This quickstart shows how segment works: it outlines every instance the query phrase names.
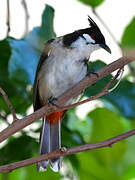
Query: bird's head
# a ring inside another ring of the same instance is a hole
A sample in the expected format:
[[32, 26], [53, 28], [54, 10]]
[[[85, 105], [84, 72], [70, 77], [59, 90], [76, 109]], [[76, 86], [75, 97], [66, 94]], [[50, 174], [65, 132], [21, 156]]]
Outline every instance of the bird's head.
[[110, 48], [106, 45], [105, 39], [99, 28], [95, 22], [94, 22], [92, 18], [88, 16], [88, 22], [89, 20], [90, 27], [85, 29], [81, 29], [69, 34], [65, 35], [63, 38], [63, 43], [65, 46], [69, 46], [74, 48], [77, 47], [82, 47], [90, 49], [91, 52], [100, 48], [102, 48], [106, 50], [107, 52], [111, 53], [111, 52]]

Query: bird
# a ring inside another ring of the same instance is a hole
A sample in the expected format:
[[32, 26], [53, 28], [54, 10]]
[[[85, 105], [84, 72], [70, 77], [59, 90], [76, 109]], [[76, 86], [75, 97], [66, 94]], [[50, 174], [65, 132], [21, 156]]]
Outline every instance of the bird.
[[[98, 49], [102, 48], [111, 54], [111, 49], [107, 45], [104, 37], [101, 31], [98, 26], [90, 16], [88, 16], [89, 27], [84, 29], [80, 29], [68, 34], [48, 40], [45, 44], [43, 52], [40, 57], [36, 72], [33, 88], [33, 100], [34, 112], [49, 103], [53, 102], [53, 100], [59, 97], [63, 93], [74, 86], [86, 76], [88, 72], [88, 64], [90, 57], [91, 53]], [[42, 122], [42, 129], [40, 137], [40, 155], [49, 153], [61, 148], [61, 123], [65, 113], [65, 111], [61, 112], [55, 112], [45, 116]], [[43, 161], [37, 163], [37, 167], [38, 171], [45, 171], [49, 164], [51, 169], [55, 172], [59, 171], [61, 167], [61, 160], [60, 156], [55, 158]], [[65, 105], [69, 105], [73, 103], [79, 97], [75, 97], [68, 100]]]

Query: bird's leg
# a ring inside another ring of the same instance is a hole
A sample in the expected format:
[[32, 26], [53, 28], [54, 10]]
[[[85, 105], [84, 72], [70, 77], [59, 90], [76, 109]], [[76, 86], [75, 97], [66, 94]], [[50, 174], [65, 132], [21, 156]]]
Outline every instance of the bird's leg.
[[88, 76], [90, 77], [91, 74], [93, 74], [97, 76], [97, 79], [99, 77], [98, 73], [96, 73], [94, 69], [90, 69], [90, 71], [88, 71], [89, 68], [88, 63], [89, 59], [84, 59], [83, 61], [86, 66], [87, 66], [87, 72], [88, 70], [87, 75]]

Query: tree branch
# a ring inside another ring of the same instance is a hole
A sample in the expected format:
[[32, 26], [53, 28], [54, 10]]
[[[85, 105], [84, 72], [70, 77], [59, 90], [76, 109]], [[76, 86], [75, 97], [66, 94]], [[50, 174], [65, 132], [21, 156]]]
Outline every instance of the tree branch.
[[131, 136], [135, 135], [135, 129], [134, 129], [130, 131], [106, 140], [104, 141], [99, 142], [91, 144], [87, 144], [71, 148], [66, 149], [64, 147], [54, 152], [43, 155], [38, 155], [40, 156], [36, 157], [21, 161], [14, 163], [13, 163], [6, 165], [0, 166], [0, 172], [9, 172], [15, 169], [30, 165], [41, 161], [46, 160], [57, 157], [73, 154], [90, 150], [92, 150], [107, 147], [112, 147], [113, 144], [120, 141], [125, 139]]
[[11, 103], [8, 98], [8, 96], [2, 88], [0, 86], [0, 92], [2, 95], [9, 108], [11, 112], [13, 117], [13, 121], [17, 120], [17, 118], [13, 107]]
[[[98, 77], [94, 75], [88, 76], [86, 77], [72, 88], [67, 91], [60, 96], [54, 103], [61, 107], [72, 97], [74, 97], [80, 94], [84, 89], [93, 84], [97, 81], [108, 75], [114, 71], [121, 68], [134, 60], [134, 57], [122, 57], [112, 63], [108, 65], [107, 65], [96, 72], [98, 75]], [[22, 119], [16, 121], [8, 127], [1, 132], [0, 133], [0, 142], [4, 141], [6, 139], [18, 131], [29, 125], [33, 122], [39, 119], [45, 115], [49, 114], [53, 112], [62, 111], [62, 108], [59, 109], [59, 108], [55, 106], [51, 106], [48, 104], [32, 114]]]

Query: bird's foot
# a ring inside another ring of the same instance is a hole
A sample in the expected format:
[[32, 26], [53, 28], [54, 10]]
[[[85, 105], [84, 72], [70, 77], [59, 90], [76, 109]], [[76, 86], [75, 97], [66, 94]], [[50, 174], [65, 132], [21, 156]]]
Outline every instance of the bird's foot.
[[96, 75], [97, 79], [99, 76], [99, 74], [94, 71], [96, 70], [92, 69], [87, 73], [87, 76], [91, 77], [89, 76], [92, 74]]
[[48, 98], [48, 104], [50, 104], [54, 106], [58, 107], [57, 104], [56, 104], [52, 101], [56, 101], [58, 99], [56, 97], [50, 96], [52, 97]]

